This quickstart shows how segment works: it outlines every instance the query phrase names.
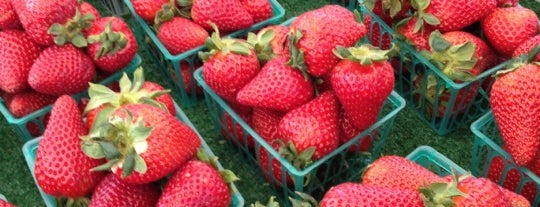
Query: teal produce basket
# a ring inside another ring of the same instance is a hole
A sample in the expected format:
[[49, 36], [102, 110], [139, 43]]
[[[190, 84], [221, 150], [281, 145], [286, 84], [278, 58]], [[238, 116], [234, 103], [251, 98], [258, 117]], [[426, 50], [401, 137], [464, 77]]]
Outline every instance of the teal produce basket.
[[[52, 104], [42, 108], [27, 115], [23, 117], [18, 118], [13, 116], [9, 111], [4, 101], [0, 97], [0, 111], [9, 124], [13, 126], [20, 135], [24, 142], [25, 142], [35, 137], [41, 136], [44, 131], [45, 127], [45, 121], [48, 117], [49, 112], [52, 108]], [[141, 65], [141, 57], [137, 54], [133, 59], [130, 64], [121, 70], [111, 75], [105, 79], [99, 82], [99, 84], [108, 85], [120, 79], [124, 73], [130, 74], [134, 72], [136, 68]], [[85, 91], [80, 93], [72, 96], [78, 100], [83, 97], [87, 97], [87, 91]], [[32, 134], [29, 130], [29, 128], [34, 129], [39, 129], [39, 134]]]
[[[369, 26], [367, 25], [369, 33], [367, 38], [375, 45], [380, 45], [385, 38], [390, 40], [399, 50], [399, 54], [390, 59], [394, 67], [396, 80], [394, 89], [407, 101], [407, 105], [411, 107], [421, 119], [433, 129], [438, 135], [445, 135], [458, 128], [466, 127], [489, 110], [489, 101], [488, 96], [493, 80], [491, 77], [506, 64], [502, 63], [479, 74], [474, 80], [466, 82], [458, 83], [450, 79], [431, 63], [427, 59], [408, 44], [393, 38], [394, 31], [383, 21], [376, 15], [361, 5], [359, 9], [363, 17], [368, 15], [371, 19]], [[430, 91], [428, 89], [428, 80], [434, 83]]]
[[2, 200], [7, 201], [6, 197], [4, 195], [0, 194], [0, 200]]
[[503, 142], [496, 123], [494, 119], [491, 110], [471, 125], [471, 129], [475, 136], [471, 164], [470, 168], [473, 175], [477, 176], [488, 177], [488, 173], [491, 165], [495, 162], [495, 159], [502, 160], [503, 165], [503, 169], [502, 173], [499, 177], [489, 176], [492, 180], [500, 185], [504, 186], [507, 180], [510, 180], [518, 183], [517, 186], [511, 186], [515, 189], [509, 189], [526, 197], [531, 202], [532, 206], [540, 206], [540, 178], [526, 167], [516, 165], [511, 155], [502, 148]]
[[[172, 55], [164, 46], [158, 38], [154, 30], [135, 12], [130, 0], [123, 0], [137, 23], [134, 25], [140, 28], [134, 30], [143, 31], [143, 39], [141, 42], [145, 42], [146, 50], [159, 66], [164, 74], [171, 82], [176, 87], [174, 91], [180, 95], [180, 102], [182, 106], [187, 107], [193, 106], [197, 101], [197, 84], [192, 80], [189, 86], [184, 82], [182, 69], [187, 69], [184, 67], [189, 67], [189, 74], [193, 76], [193, 73], [202, 63], [198, 56], [198, 52], [207, 49], [203, 45], [178, 55]], [[275, 24], [279, 24], [285, 13], [284, 8], [279, 4], [277, 0], [269, 0], [271, 4], [274, 16], [261, 22], [257, 23], [246, 29], [226, 35], [232, 37], [241, 37], [252, 31], [257, 31], [268, 25]], [[185, 89], [187, 88], [191, 89], [188, 91]]]
[[431, 147], [423, 145], [425, 146], [420, 146], [408, 155], [407, 154], [406, 158], [417, 163], [435, 173], [440, 176], [444, 176], [451, 175], [453, 170], [457, 173], [462, 175], [467, 173], [467, 171]]
[[[354, 180], [359, 177], [364, 167], [380, 156], [381, 150], [391, 131], [396, 116], [400, 110], [404, 108], [405, 102], [396, 92], [392, 92], [385, 103], [376, 123], [323, 158], [314, 162], [302, 171], [296, 168], [276, 151], [270, 144], [265, 141], [222, 99], [207, 85], [202, 76], [202, 67], [194, 73], [195, 79], [203, 89], [207, 106], [216, 131], [229, 137], [231, 143], [242, 153], [245, 160], [262, 171], [261, 175], [268, 180], [274, 180], [269, 184], [280, 201], [289, 205], [288, 197], [295, 195], [295, 190], [307, 193], [318, 199], [322, 198], [324, 192], [337, 183]], [[282, 179], [274, 177], [272, 173], [266, 174], [264, 169], [269, 169], [268, 172], [272, 172], [272, 162], [275, 158], [281, 166], [282, 175], [288, 174], [294, 182], [293, 186], [288, 186], [284, 175]], [[361, 152], [357, 146], [355, 151], [350, 151], [349, 147], [356, 146], [364, 140], [369, 138], [374, 139], [368, 152]], [[262, 155], [268, 157], [269, 162], [260, 164], [259, 160]], [[253, 148], [248, 147], [248, 137], [255, 139]], [[221, 118], [228, 113], [231, 118], [229, 123]], [[227, 125], [240, 127], [227, 127]], [[309, 177], [310, 181], [305, 180]]]
[[[32, 175], [46, 206], [49, 207], [57, 207], [56, 203], [55, 198], [43, 192], [37, 184], [35, 177], [34, 170], [37, 151], [39, 143], [41, 138], [36, 138], [25, 143], [22, 149], [25, 159], [30, 170]], [[208, 154], [211, 157], [215, 156], [213, 152], [199, 133], [185, 114], [175, 102], [176, 117], [184, 123], [190, 127], [198, 134], [201, 141], [201, 145]], [[234, 184], [233, 183], [231, 192], [232, 198], [231, 207], [243, 207], [245, 202], [244, 199]], [[222, 165], [217, 160], [219, 170], [223, 169]]]

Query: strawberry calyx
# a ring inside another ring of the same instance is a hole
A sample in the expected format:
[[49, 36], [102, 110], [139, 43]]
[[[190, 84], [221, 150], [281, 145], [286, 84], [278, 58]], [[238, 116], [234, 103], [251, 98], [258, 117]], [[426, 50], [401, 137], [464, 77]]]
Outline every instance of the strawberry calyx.
[[86, 197], [72, 198], [55, 197], [55, 202], [57, 207], [88, 207], [90, 203], [90, 199]]
[[75, 14], [75, 16], [68, 20], [65, 24], [55, 23], [48, 29], [48, 33], [55, 36], [54, 39], [55, 45], [62, 46], [67, 43], [72, 43], [76, 47], [80, 48], [88, 46], [88, 41], [82, 32], [83, 30], [91, 27], [92, 23], [95, 19], [94, 15], [89, 14], [82, 15], [77, 7]]
[[174, 18], [179, 11], [177, 11], [177, 9], [174, 3], [174, 1], [170, 2], [172, 3], [167, 3], [162, 5], [162, 7], [156, 14], [154, 21], [154, 27], [156, 31], [158, 31], [160, 26], [164, 23]]
[[[402, 8], [402, 4], [401, 0], [380, 0], [381, 1], [382, 11], [384, 12], [388, 12], [389, 16], [393, 18], [400, 12]], [[371, 11], [373, 11], [376, 2], [379, 1], [379, 0], [364, 0], [363, 3], [365, 7]]]
[[374, 62], [382, 62], [388, 60], [388, 53], [392, 50], [382, 50], [372, 45], [368, 44], [364, 44], [357, 47], [346, 48], [342, 46], [337, 46], [333, 51], [335, 56], [341, 59], [347, 59], [351, 61], [358, 62], [363, 65], [370, 65]]
[[414, 30], [413, 30], [415, 33], [419, 31], [423, 28], [425, 23], [435, 26], [440, 24], [440, 20], [435, 16], [429, 13], [424, 12], [429, 6], [431, 2], [431, 0], [412, 0], [410, 1], [411, 7], [416, 11], [413, 15], [417, 20], [415, 24]]
[[193, 5], [193, 0], [177, 0], [178, 5], [181, 7], [179, 10], [178, 9], [180, 15], [189, 19], [191, 19], [191, 9]]
[[215, 23], [210, 22], [210, 24], [214, 30], [210, 37], [205, 40], [205, 46], [210, 50], [202, 53], [202, 51], [198, 53], [199, 57], [205, 62], [215, 55], [219, 53], [225, 55], [231, 53], [241, 55], [247, 55], [251, 54], [251, 46], [246, 42], [240, 40], [227, 37], [221, 39], [218, 27]]
[[272, 29], [266, 29], [268, 30], [263, 30], [257, 34], [253, 33], [252, 32], [248, 33], [247, 41], [251, 46], [254, 50], [259, 60], [259, 61], [264, 63], [278, 56], [275, 54], [272, 47], [271, 46], [271, 42], [274, 38], [275, 36], [275, 31]]
[[126, 37], [126, 35], [121, 32], [112, 31], [112, 19], [107, 24], [103, 32], [99, 34], [89, 36], [87, 40], [89, 44], [98, 43], [102, 43], [94, 56], [94, 59], [97, 59], [103, 56], [108, 55], [112, 55], [123, 49], [127, 46], [128, 40]]
[[[297, 169], [302, 170], [306, 168], [313, 163], [313, 156], [315, 153], [316, 147], [312, 146], [299, 153], [294, 144], [291, 140], [287, 143], [283, 142], [284, 141], [280, 139], [276, 139], [272, 142], [279, 144], [278, 153], [290, 163]], [[308, 185], [310, 181], [310, 177], [309, 173], [306, 177], [305, 185]], [[295, 182], [294, 178], [292, 182]]]
[[310, 195], [299, 191], [295, 191], [295, 196], [299, 198], [297, 198], [289, 197], [289, 201], [290, 200], [293, 207], [319, 207], [319, 202], [314, 198]]
[[423, 201], [425, 207], [450, 207], [455, 205], [453, 198], [457, 197], [461, 197], [468, 196], [467, 194], [461, 191], [458, 187], [459, 183], [466, 179], [470, 178], [472, 176], [469, 174], [459, 176], [456, 172], [452, 171], [452, 182], [435, 182], [430, 184], [429, 187], [425, 182], [423, 187], [419, 188], [418, 190]]
[[540, 45], [537, 45], [527, 54], [522, 55], [512, 59], [505, 65], [505, 69], [497, 71], [495, 75], [496, 76], [512, 72], [516, 70], [522, 66], [530, 63], [538, 65], [540, 65], [540, 62], [535, 61], [537, 56], [540, 51]]
[[228, 169], [221, 169], [220, 171], [218, 164], [217, 159], [218, 161], [218, 157], [214, 156], [210, 157], [206, 151], [202, 148], [199, 148], [196, 155], [198, 160], [202, 162], [210, 164], [213, 168], [217, 170], [224, 181], [226, 183], [227, 183], [228, 187], [231, 192], [233, 191], [233, 184], [236, 180], [237, 181], [241, 179], [237, 177], [234, 172]]
[[261, 203], [259, 202], [261, 201], [256, 201], [256, 203], [250, 205], [250, 207], [280, 207], [280, 206], [279, 202], [275, 201], [276, 196], [271, 196], [268, 201], [266, 205], [265, 205]]
[[287, 37], [288, 41], [288, 46], [290, 59], [289, 60], [286, 64], [301, 71], [305, 79], [307, 80], [311, 79], [311, 77], [308, 71], [307, 65], [305, 64], [305, 60], [304, 51], [300, 50], [298, 46], [297, 46], [299, 42], [303, 36], [303, 32], [300, 30], [293, 30], [295, 31], [291, 31]]

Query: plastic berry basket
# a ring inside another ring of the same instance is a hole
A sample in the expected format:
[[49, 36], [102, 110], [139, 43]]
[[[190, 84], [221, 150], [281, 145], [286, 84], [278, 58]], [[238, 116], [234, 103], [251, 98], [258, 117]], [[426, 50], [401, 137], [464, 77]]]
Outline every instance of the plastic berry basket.
[[101, 2], [112, 15], [116, 16], [121, 17], [125, 16], [129, 14], [129, 11], [125, 4], [121, 1], [123, 0], [101, 0]]
[[[269, 184], [279, 199], [284, 203], [288, 203], [288, 197], [295, 195], [294, 191], [299, 191], [311, 194], [316, 198], [321, 197], [326, 189], [336, 183], [354, 180], [359, 177], [361, 170], [368, 164], [380, 156], [380, 152], [390, 132], [397, 114], [405, 106], [405, 102], [396, 92], [392, 92], [388, 98], [381, 112], [377, 122], [348, 142], [340, 146], [328, 155], [316, 161], [303, 170], [300, 170], [294, 167], [266, 142], [243, 120], [232, 110], [228, 104], [210, 89], [204, 80], [202, 74], [202, 68], [196, 70], [194, 75], [195, 79], [202, 88], [205, 96], [205, 100], [215, 129], [218, 133], [223, 134], [230, 138], [230, 142], [243, 154], [244, 159], [257, 168], [261, 169], [261, 175], [275, 182], [269, 182]], [[276, 159], [280, 162], [282, 170], [282, 175], [288, 174], [295, 183], [291, 186], [287, 186], [287, 182], [284, 175], [282, 180], [274, 177], [272, 173], [265, 174], [263, 169], [272, 169], [272, 162], [262, 164], [258, 161], [262, 153], [270, 160]], [[373, 138], [373, 142], [368, 152], [361, 152], [358, 147], [353, 151], [348, 151], [348, 147], [355, 146], [364, 139], [368, 139]], [[240, 125], [242, 129], [235, 127], [227, 128], [227, 123], [221, 121], [224, 114], [230, 114], [232, 126]], [[253, 137], [255, 146], [251, 149], [246, 140], [247, 135]], [[311, 178], [309, 183], [306, 180], [307, 176]]]
[[[13, 126], [20, 135], [24, 142], [36, 137], [40, 136], [43, 132], [45, 128], [45, 120], [49, 113], [52, 108], [52, 104], [42, 108], [27, 115], [23, 117], [18, 118], [14, 117], [8, 109], [4, 101], [0, 97], [0, 111], [8, 123]], [[99, 82], [99, 83], [104, 85], [108, 85], [118, 80], [122, 77], [123, 73], [131, 74], [135, 69], [141, 65], [141, 57], [137, 54], [133, 59], [130, 64], [121, 70], [111, 75], [105, 79]], [[87, 91], [85, 91], [80, 93], [72, 96], [75, 98], [79, 99], [87, 96]], [[32, 134], [29, 129], [39, 130], [33, 133], [39, 132], [39, 134]]]
[[347, 8], [352, 11], [353, 10], [357, 8], [359, 4], [358, 0], [334, 0], [332, 1]]
[[7, 201], [6, 197], [4, 195], [0, 194], [0, 200], [2, 200]]
[[[473, 175], [485, 177], [487, 176], [491, 165], [496, 158], [501, 158], [504, 165], [503, 171], [499, 178], [493, 181], [503, 185], [508, 178], [510, 172], [519, 174], [519, 183], [515, 190], [515, 192], [519, 193], [528, 198], [533, 206], [540, 206], [540, 178], [526, 167], [518, 166], [513, 160], [511, 155], [503, 149], [501, 147], [503, 142], [496, 123], [494, 119], [491, 110], [471, 125], [471, 129], [475, 136], [474, 143], [473, 154], [470, 168]], [[524, 191], [525, 188], [536, 189], [536, 190], [528, 190], [528, 193], [533, 192], [533, 195], [526, 195]]]
[[[392, 38], [393, 30], [383, 21], [376, 15], [361, 5], [360, 10], [363, 15], [371, 16], [370, 25], [366, 25], [370, 31], [380, 31], [377, 38], [372, 35], [378, 35], [373, 33], [368, 34], [368, 38], [375, 45], [379, 45], [384, 38], [390, 38], [394, 45], [399, 48], [399, 56], [390, 58], [394, 67], [396, 80], [394, 89], [407, 101], [407, 105], [411, 107], [421, 119], [433, 129], [438, 135], [444, 135], [458, 128], [466, 127], [489, 110], [489, 100], [488, 96], [493, 80], [491, 77], [495, 72], [503, 68], [504, 63], [488, 69], [477, 76], [474, 80], [460, 83], [451, 80], [432, 64], [422, 55], [406, 43]], [[432, 90], [428, 90], [428, 80], [433, 80], [434, 85]]]
[[[47, 194], [38, 186], [35, 177], [34, 170], [37, 151], [40, 139], [42, 138], [36, 138], [25, 143], [22, 149], [26, 162], [29, 168], [40, 193], [47, 207], [57, 207], [57, 205], [54, 197]], [[198, 134], [201, 141], [201, 145], [208, 154], [210, 156], [215, 156], [213, 152], [185, 114], [175, 102], [176, 116], [178, 119], [186, 124], [194, 130]], [[232, 197], [231, 207], [240, 207], [244, 206], [245, 201], [244, 199], [234, 184], [233, 183], [233, 188], [231, 193]], [[218, 162], [218, 168], [223, 169], [222, 165]]]
[[[124, 0], [131, 14], [134, 18], [136, 22], [135, 26], [141, 28], [137, 31], [143, 31], [142, 37], [146, 47], [146, 49], [152, 58], [159, 66], [164, 74], [171, 82], [174, 86], [175, 92], [180, 95], [180, 104], [185, 107], [193, 106], [197, 101], [196, 81], [191, 81], [190, 86], [187, 88], [183, 78], [182, 69], [186, 70], [187, 69], [182, 67], [189, 67], [189, 74], [193, 76], [193, 72], [202, 64], [198, 56], [198, 52], [206, 48], [202, 45], [178, 55], [172, 55], [164, 46], [158, 38], [153, 29], [135, 12], [130, 0]], [[280, 23], [285, 13], [284, 8], [279, 4], [277, 0], [269, 0], [271, 4], [273, 12], [273, 16], [261, 22], [257, 23], [246, 29], [237, 31], [226, 36], [235, 37], [241, 37], [251, 31], [257, 31], [268, 25]], [[190, 92], [185, 89], [190, 87]]]
[[420, 146], [408, 155], [407, 154], [406, 158], [417, 163], [435, 173], [441, 176], [444, 176], [452, 174], [452, 170], [459, 174], [464, 174], [468, 172], [462, 168], [451, 160], [431, 147], [423, 145], [425, 146]]

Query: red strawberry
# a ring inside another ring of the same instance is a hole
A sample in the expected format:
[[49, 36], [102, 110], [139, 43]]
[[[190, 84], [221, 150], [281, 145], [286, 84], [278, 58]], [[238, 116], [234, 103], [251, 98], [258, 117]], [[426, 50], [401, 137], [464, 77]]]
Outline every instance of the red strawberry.
[[192, 21], [185, 18], [179, 17], [174, 17], [169, 20], [165, 20], [158, 28], [157, 36], [162, 43], [169, 52], [173, 55], [178, 55], [187, 51], [204, 45], [206, 38], [208, 38], [208, 32], [204, 28]]
[[92, 61], [85, 53], [71, 45], [67, 45], [63, 46], [51, 46], [43, 51], [32, 66], [29, 73], [28, 80], [29, 85], [35, 90], [42, 93], [52, 95], [72, 94], [82, 92], [88, 88], [88, 84], [92, 79], [95, 73], [94, 65]]
[[[222, 125], [225, 126], [222, 130], [222, 134], [224, 138], [240, 146], [251, 148], [255, 147], [254, 141], [250, 134], [244, 132], [243, 128], [240, 124], [233, 120], [229, 113], [225, 112], [221, 119]], [[249, 125], [251, 125], [251, 113], [237, 113], [237, 116]]]
[[0, 16], [0, 28], [1, 30], [14, 29], [18, 29], [22, 28], [22, 26], [16, 13], [10, 1], [11, 0], [0, 0], [0, 12], [3, 16]]
[[[530, 53], [535, 46], [540, 45], [540, 34], [537, 35], [527, 40], [518, 46], [514, 51], [512, 56], [515, 57], [516, 57]], [[538, 54], [535, 59], [535, 61], [540, 62], [540, 54]]]
[[[83, 138], [83, 151], [89, 156], [93, 158], [107, 158], [108, 162], [104, 165], [98, 167], [99, 170], [106, 170], [110, 168], [114, 174], [124, 182], [136, 184], [142, 184], [157, 181], [177, 169], [194, 156], [197, 148], [200, 146], [201, 142], [198, 136], [191, 128], [180, 121], [174, 116], [154, 106], [146, 104], [128, 104], [122, 106], [114, 111], [109, 117], [104, 120], [96, 120], [97, 126], [102, 126], [101, 129], [93, 130], [88, 136]], [[106, 144], [113, 153], [106, 153], [91, 150]]]
[[347, 115], [350, 119], [352, 125], [359, 129], [366, 129], [376, 122], [379, 113], [385, 101], [392, 91], [394, 84], [394, 70], [387, 60], [386, 51], [376, 50], [371, 46], [364, 46], [346, 49], [342, 47], [338, 47], [334, 53], [342, 60], [336, 65], [332, 71], [331, 83], [334, 90]]
[[425, 184], [429, 184], [435, 182], [442, 182], [443, 178], [414, 162], [403, 157], [392, 155], [384, 156], [379, 158], [369, 165], [362, 176], [362, 184], [401, 189], [415, 190]]
[[292, 142], [296, 148], [298, 152], [302, 152], [310, 148], [315, 148], [313, 160], [319, 160], [337, 148], [339, 144], [338, 123], [338, 118], [339, 104], [337, 99], [333, 92], [329, 91], [324, 93], [323, 93], [305, 104], [286, 113], [278, 125], [278, 133], [282, 140], [286, 143]]
[[[199, 62], [193, 62], [194, 66], [191, 68], [189, 63], [186, 61], [182, 61], [180, 64], [182, 79], [183, 82], [185, 87], [185, 91], [189, 94], [193, 94], [193, 91], [195, 91], [195, 94], [200, 95], [204, 94], [203, 93], [202, 88], [194, 81], [193, 74], [190, 70], [195, 70], [199, 68], [201, 66]], [[195, 89], [192, 88], [195, 87]]]
[[254, 49], [257, 55], [259, 60], [263, 66], [270, 60], [282, 55], [288, 55], [288, 49], [285, 44], [289, 33], [289, 28], [282, 25], [271, 25], [262, 29], [256, 34], [252, 33], [248, 33], [247, 41]]
[[253, 18], [253, 22], [256, 23], [261, 22], [272, 17], [273, 15], [272, 7], [269, 0], [240, 0], [243, 6], [249, 13], [252, 17]]
[[55, 0], [45, 1], [23, 0], [12, 0], [11, 2], [25, 30], [31, 38], [37, 43], [44, 46], [48, 46], [53, 44], [53, 35], [48, 33], [49, 28], [55, 23], [64, 24], [75, 15], [77, 6], [78, 6], [77, 0]]
[[131, 3], [136, 14], [140, 16], [143, 20], [150, 24], [153, 24], [156, 16], [159, 10], [161, 10], [163, 5], [169, 2], [168, 0], [151, 0], [153, 1], [145, 0], [131, 0]]
[[299, 54], [303, 54], [305, 60], [305, 64], [309, 73], [314, 76], [320, 76], [329, 72], [339, 61], [337, 57], [333, 55], [332, 51], [336, 46], [351, 47], [366, 34], [366, 29], [364, 25], [356, 21], [353, 13], [345, 8], [337, 5], [328, 5], [321, 8], [304, 13], [294, 20], [290, 27], [292, 31], [300, 32], [304, 35], [299, 38], [298, 42], [295, 46], [299, 49]]
[[219, 38], [219, 31], [215, 31], [206, 41], [206, 45], [210, 51], [205, 53], [199, 53], [199, 55], [204, 62], [203, 69], [203, 78], [211, 89], [215, 91], [215, 93], [227, 101], [232, 102], [236, 102], [236, 98], [238, 91], [244, 87], [248, 83], [258, 74], [260, 67], [257, 57], [254, 51], [250, 48], [248, 44], [241, 40], [228, 38], [224, 39]]
[[0, 199], [0, 207], [16, 207], [15, 205], [10, 203], [7, 201]]
[[500, 7], [514, 7], [518, 5], [519, 1], [520, 0], [497, 0], [497, 6]]
[[483, 18], [496, 8], [497, 0], [430, 0], [428, 7], [423, 12], [430, 14], [439, 20], [439, 24], [434, 25], [436, 29], [440, 30], [442, 32], [456, 31], [462, 29]]
[[[500, 183], [500, 179], [505, 181], [501, 183], [501, 186], [509, 190], [516, 192], [521, 180], [522, 175], [517, 168], [511, 168], [507, 170], [506, 174], [503, 178], [503, 173], [505, 169], [505, 165], [510, 165], [505, 163], [500, 155], [492, 158], [487, 174], [487, 178], [496, 183]], [[525, 184], [519, 194], [522, 195], [530, 201], [534, 201], [537, 191], [535, 182], [529, 182]]]
[[499, 186], [499, 190], [503, 193], [507, 201], [508, 200], [509, 201], [512, 207], [530, 207], [531, 205], [529, 201], [525, 197], [507, 189], [503, 187]]
[[481, 22], [481, 26], [486, 38], [487, 38], [496, 51], [505, 57], [510, 57], [517, 47], [524, 42], [537, 34], [538, 16], [530, 9], [523, 7], [508, 7], [504, 8], [497, 8], [483, 19]]
[[[435, 30], [433, 26], [428, 24], [422, 24], [418, 23], [418, 17], [410, 17], [412, 18], [407, 18], [397, 23], [395, 27], [399, 34], [397, 38], [402, 40], [408, 43], [414, 47], [418, 51], [429, 50], [429, 37], [431, 33]], [[420, 24], [422, 26], [416, 26]]]
[[[371, 44], [378, 47], [382, 49], [389, 49], [391, 45], [391, 35], [393, 34], [387, 33], [382, 33], [384, 32], [381, 25], [377, 22], [372, 22], [372, 17], [369, 15], [365, 15], [364, 20], [364, 24], [367, 30], [368, 37]], [[391, 22], [385, 22], [386, 24], [391, 25]]]
[[267, 142], [270, 143], [275, 139], [278, 139], [278, 125], [280, 121], [284, 115], [284, 113], [264, 108], [254, 108], [251, 117], [251, 126], [256, 133]]
[[384, 187], [366, 185], [348, 182], [334, 186], [327, 192], [325, 194], [320, 203], [320, 207], [345, 207], [347, 206], [364, 207], [378, 206], [383, 207], [397, 206], [418, 207], [423, 207], [424, 205], [419, 193], [415, 190], [408, 190]]
[[[287, 186], [293, 186], [294, 183], [291, 177], [288, 173], [282, 173], [287, 171], [286, 169], [282, 169], [282, 165], [277, 157], [273, 157], [273, 155], [267, 150], [263, 147], [260, 147], [258, 151], [258, 162], [262, 169], [263, 173], [263, 177], [269, 182], [275, 185], [280, 187], [284, 185]], [[292, 144], [283, 145], [278, 141], [275, 142], [270, 142], [269, 144], [275, 151], [281, 153], [279, 154], [292, 164], [299, 163], [302, 165], [293, 166], [300, 170], [307, 166], [303, 165], [311, 162], [308, 160], [299, 160], [303, 157], [298, 154], [291, 154], [287, 152], [298, 152]], [[310, 158], [313, 154], [313, 151], [308, 151], [304, 152], [300, 152], [300, 154], [304, 153], [310, 156], [305, 156]], [[294, 150], [289, 149], [294, 147]], [[286, 176], [285, 178], [282, 176]]]
[[390, 22], [395, 19], [399, 19], [405, 17], [407, 13], [411, 8], [411, 4], [410, 4], [409, 0], [388, 1], [384, 0], [373, 0], [371, 1], [366, 1], [364, 5], [371, 11], [379, 17], [386, 22]]
[[232, 200], [230, 190], [228, 184], [239, 179], [230, 170], [217, 170], [216, 158], [201, 157], [199, 153], [198, 155], [200, 160], [190, 160], [174, 173], [167, 183], [156, 207], [177, 206], [188, 206], [211, 207], [228, 207]]
[[532, 172], [538, 176], [540, 176], [540, 151], [538, 152], [537, 153], [536, 158], [530, 163], [527, 166], [527, 168], [531, 170]]
[[81, 1], [80, 0], [78, 7], [78, 9], [81, 15], [83, 16], [87, 14], [92, 14], [90, 15], [94, 16], [94, 20], [98, 20], [102, 17], [101, 16], [98, 10], [91, 4], [87, 2]]
[[86, 156], [81, 150], [81, 140], [80, 136], [87, 134], [88, 131], [84, 124], [74, 99], [67, 95], [63, 95], [56, 100], [51, 111], [50, 121], [46, 128], [38, 147], [35, 165], [35, 177], [38, 184], [44, 192], [53, 196], [76, 198], [85, 196], [93, 190], [105, 174], [101, 172], [93, 172], [91, 169], [103, 163], [104, 159], [92, 159]]
[[90, 202], [90, 206], [94, 207], [125, 206], [140, 207], [155, 206], [160, 196], [161, 189], [155, 184], [141, 184], [139, 185], [126, 183], [112, 174], [107, 174], [96, 187], [92, 194], [92, 197]]
[[229, 32], [244, 29], [250, 27], [254, 22], [253, 18], [249, 12], [244, 8], [239, 0], [192, 0], [191, 16], [193, 20], [207, 30], [210, 31], [213, 29], [209, 23], [210, 22], [216, 24], [220, 31], [225, 32]]
[[9, 101], [6, 101], [6, 105], [8, 109], [12, 114], [15, 118], [20, 118], [40, 109], [51, 104], [55, 102], [57, 97], [43, 94], [33, 91], [27, 91], [22, 93], [14, 94]]
[[291, 66], [287, 65], [288, 58], [282, 56], [269, 61], [256, 76], [239, 91], [237, 97], [237, 101], [243, 105], [268, 108], [274, 110], [286, 112], [298, 107], [312, 99], [314, 95], [314, 91], [312, 83], [310, 80], [305, 78], [300, 70], [295, 69]]
[[131, 62], [137, 51], [138, 47], [137, 42], [133, 33], [127, 23], [119, 17], [105, 17], [93, 22], [91, 27], [87, 30], [86, 34], [88, 37], [89, 44], [86, 50], [87, 54], [92, 57], [94, 62], [99, 69], [107, 73], [113, 73], [120, 70], [126, 66]]
[[[341, 109], [339, 114], [339, 118], [338, 122], [339, 130], [340, 145], [342, 145], [354, 138], [366, 129], [357, 129], [352, 125], [350, 120], [343, 109]], [[376, 132], [373, 133], [364, 137], [359, 139], [359, 143], [355, 143], [348, 148], [348, 152], [368, 151], [372, 143], [376, 136]]]
[[0, 89], [9, 93], [18, 93], [30, 88], [27, 81], [30, 70], [34, 62], [38, 57], [41, 51], [41, 47], [32, 41], [24, 31], [16, 30], [4, 30], [0, 32], [0, 45], [2, 45], [2, 49], [0, 51]]

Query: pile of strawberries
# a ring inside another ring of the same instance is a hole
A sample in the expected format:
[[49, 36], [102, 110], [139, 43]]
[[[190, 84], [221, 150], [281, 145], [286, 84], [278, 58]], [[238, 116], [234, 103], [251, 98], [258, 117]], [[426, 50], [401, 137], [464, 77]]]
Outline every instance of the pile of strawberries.
[[206, 206], [227, 207], [231, 202], [231, 192], [228, 185], [238, 179], [231, 171], [225, 170], [217, 171], [217, 158], [208, 156], [201, 147], [201, 139], [195, 131], [177, 118], [173, 99], [163, 87], [156, 83], [144, 80], [142, 68], [135, 70], [133, 81], [124, 74], [120, 82], [120, 88], [116, 91], [99, 84], [90, 84], [90, 99], [82, 112], [73, 98], [67, 95], [60, 96], [55, 102], [51, 111], [50, 120], [40, 141], [37, 151], [34, 171], [37, 184], [45, 193], [58, 198], [64, 198], [71, 202], [81, 202], [91, 206]]
[[[74, 0], [35, 1], [25, 0], [18, 1], [2, 0], [0, 4], [1, 12], [6, 18], [0, 18], [0, 44], [2, 48], [0, 52], [0, 93], [9, 111], [17, 118], [22, 117], [54, 102], [56, 98], [64, 94], [75, 94], [85, 91], [88, 87], [88, 82], [97, 82], [127, 66], [136, 54], [137, 50], [137, 43], [133, 34], [128, 26], [122, 19], [115, 17], [101, 17], [96, 9], [90, 4]], [[31, 135], [39, 135], [39, 129], [30, 126]]]

